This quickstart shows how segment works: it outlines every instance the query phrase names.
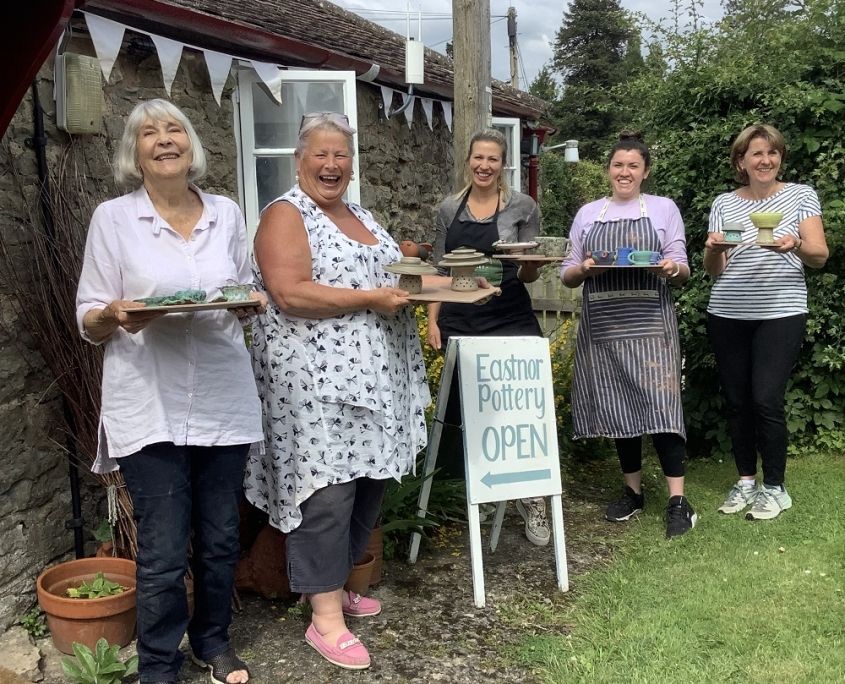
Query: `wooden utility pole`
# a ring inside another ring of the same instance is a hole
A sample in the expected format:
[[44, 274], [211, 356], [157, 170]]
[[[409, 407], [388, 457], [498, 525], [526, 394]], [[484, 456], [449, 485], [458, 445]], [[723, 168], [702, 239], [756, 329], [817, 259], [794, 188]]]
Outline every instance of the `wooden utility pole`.
[[507, 16], [507, 28], [509, 43], [510, 67], [510, 73], [511, 87], [519, 90], [518, 62], [516, 9], [509, 6]]
[[454, 166], [456, 187], [461, 186], [469, 141], [474, 133], [491, 125], [492, 115], [490, 24], [490, 0], [452, 0], [453, 26], [454, 82], [453, 139]]

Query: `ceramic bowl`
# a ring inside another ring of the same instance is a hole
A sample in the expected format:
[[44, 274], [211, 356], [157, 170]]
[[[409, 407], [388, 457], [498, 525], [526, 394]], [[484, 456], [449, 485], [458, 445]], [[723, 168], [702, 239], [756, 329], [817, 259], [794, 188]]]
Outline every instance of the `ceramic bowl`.
[[754, 226], [760, 229], [760, 228], [769, 229], [777, 227], [784, 215], [780, 212], [754, 212], [749, 215], [749, 218]]
[[248, 301], [250, 293], [253, 289], [252, 284], [237, 284], [235, 285], [227, 285], [220, 288], [222, 294], [226, 301]]

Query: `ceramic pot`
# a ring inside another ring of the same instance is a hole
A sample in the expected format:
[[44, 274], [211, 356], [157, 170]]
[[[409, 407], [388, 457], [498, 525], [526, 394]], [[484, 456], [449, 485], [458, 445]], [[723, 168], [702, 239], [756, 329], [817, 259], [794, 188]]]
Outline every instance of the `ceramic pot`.
[[346, 583], [346, 588], [358, 594], [365, 594], [368, 590], [370, 583], [375, 559], [371, 553], [365, 552], [360, 561], [353, 566]]
[[383, 560], [384, 544], [382, 526], [378, 526], [373, 529], [364, 554], [371, 554], [374, 559], [370, 580], [370, 585], [375, 585], [382, 581]]
[[399, 289], [407, 291], [410, 294], [418, 294], [422, 292], [422, 278], [420, 275], [406, 274], [401, 274], [397, 286]]
[[[134, 638], [136, 619], [136, 566], [134, 561], [113, 557], [72, 560], [44, 570], [36, 579], [36, 591], [39, 604], [46, 615], [47, 623], [55, 647], [64, 654], [73, 654], [72, 642], [80, 642], [93, 650], [99, 638], [104, 638], [111, 644], [126, 645]], [[108, 579], [127, 587], [121, 594], [92, 599], [67, 598], [66, 588], [79, 586], [85, 580], [91, 581], [99, 571]]]

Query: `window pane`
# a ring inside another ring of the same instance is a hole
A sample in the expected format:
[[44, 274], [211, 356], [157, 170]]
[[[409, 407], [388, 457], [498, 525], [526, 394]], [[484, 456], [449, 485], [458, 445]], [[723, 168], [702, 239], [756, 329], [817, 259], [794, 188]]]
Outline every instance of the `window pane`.
[[252, 84], [255, 144], [257, 148], [293, 148], [296, 144], [301, 116], [306, 113], [326, 111], [344, 112], [343, 86], [342, 82], [306, 81], [291, 81], [282, 83], [282, 102], [281, 106], [270, 96], [264, 85], [256, 82]]
[[259, 212], [270, 202], [288, 191], [293, 185], [295, 181], [295, 158], [291, 155], [278, 157], [256, 157], [256, 180], [258, 199], [258, 206]]

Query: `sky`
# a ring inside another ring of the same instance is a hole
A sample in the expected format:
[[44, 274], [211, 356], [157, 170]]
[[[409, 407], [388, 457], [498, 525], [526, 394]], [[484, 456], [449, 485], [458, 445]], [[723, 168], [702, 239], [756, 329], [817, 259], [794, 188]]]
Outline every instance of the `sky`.
[[[525, 90], [542, 67], [551, 59], [553, 42], [563, 19], [563, 14], [568, 4], [568, 0], [490, 0], [492, 75], [497, 80], [510, 81], [506, 14], [509, 6], [515, 7], [517, 16], [517, 38], [520, 57], [520, 87]], [[443, 53], [452, 33], [451, 0], [411, 0], [410, 5], [414, 18], [411, 24], [411, 36], [418, 39], [417, 12], [422, 12], [421, 30], [423, 43]], [[406, 0], [331, 0], [336, 4], [384, 26], [402, 35], [406, 34]], [[631, 11], [644, 13], [653, 20], [671, 21], [672, 0], [622, 0], [622, 6]], [[718, 20], [722, 13], [719, 0], [696, 0], [703, 18], [710, 21]], [[690, 0], [681, 0], [681, 5], [688, 6]], [[687, 19], [686, 14], [682, 19], [683, 24]]]

